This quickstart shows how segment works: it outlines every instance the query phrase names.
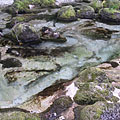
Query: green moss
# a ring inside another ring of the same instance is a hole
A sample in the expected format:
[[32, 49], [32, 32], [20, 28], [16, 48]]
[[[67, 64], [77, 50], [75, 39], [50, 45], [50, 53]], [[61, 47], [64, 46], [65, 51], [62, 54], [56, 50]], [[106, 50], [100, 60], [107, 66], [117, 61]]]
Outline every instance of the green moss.
[[21, 1], [17, 0], [17, 2], [16, 0], [14, 4], [16, 8], [18, 11], [24, 11], [28, 10], [28, 6], [30, 3], [30, 1], [29, 0], [25, 0]]
[[119, 10], [120, 6], [120, 1], [118, 0], [106, 0], [104, 4], [103, 3], [104, 7], [104, 8], [108, 8], [112, 9]]
[[15, 8], [19, 11], [25, 11], [29, 10], [29, 5], [32, 4], [36, 4], [40, 6], [45, 6], [43, 7], [51, 6], [55, 4], [55, 0], [16, 0], [14, 4]]
[[102, 102], [98, 102], [92, 105], [89, 105], [82, 109], [80, 113], [80, 120], [100, 120], [100, 117], [101, 115], [104, 111], [106, 107], [105, 108], [106, 103]]
[[51, 6], [55, 4], [55, 0], [41, 0], [41, 5], [44, 6]]
[[76, 15], [74, 8], [71, 6], [65, 6], [67, 7], [62, 7], [58, 14], [59, 14], [60, 17], [63, 18], [67, 19], [73, 17], [77, 16]]
[[86, 69], [79, 74], [79, 80], [75, 83], [78, 83], [79, 86], [79, 82], [105, 82], [103, 83], [109, 82], [109, 78], [105, 75], [104, 71], [101, 70], [101, 69], [93, 67], [90, 67]]
[[105, 8], [103, 10], [108, 13], [114, 14], [115, 13], [120, 13], [120, 11], [115, 9]]
[[3, 120], [41, 120], [41, 118], [37, 115], [33, 114], [35, 115], [29, 113], [19, 112], [7, 112], [9, 113], [5, 112], [7, 113], [0, 113], [0, 119]]
[[103, 6], [102, 2], [98, 0], [93, 0], [90, 5], [90, 6], [94, 8], [96, 12], [100, 10], [98, 9], [101, 9]]

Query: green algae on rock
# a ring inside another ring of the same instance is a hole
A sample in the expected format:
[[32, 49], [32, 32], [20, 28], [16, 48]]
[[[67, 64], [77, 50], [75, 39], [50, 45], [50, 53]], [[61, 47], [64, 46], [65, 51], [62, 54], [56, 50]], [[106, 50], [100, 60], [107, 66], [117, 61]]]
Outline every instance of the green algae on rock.
[[71, 5], [69, 6], [65, 6], [60, 9], [57, 14], [57, 19], [63, 21], [72, 21], [76, 20], [76, 13], [73, 7]]
[[91, 67], [90, 67], [86, 69], [79, 74], [79, 79], [76, 83], [76, 85], [79, 85], [80, 82], [92, 82], [105, 83], [109, 83], [111, 81], [107, 76], [104, 71], [99, 68]]
[[75, 84], [79, 89], [74, 97], [75, 102], [79, 104], [92, 104], [98, 101], [109, 101], [114, 102], [118, 101], [118, 98], [114, 96], [112, 92], [114, 91], [114, 89], [111, 83], [109, 83], [113, 80], [111, 80], [106, 76], [105, 72], [98, 68], [97, 68], [91, 67], [93, 68], [89, 68], [81, 72], [79, 76], [80, 76], [78, 80], [75, 83]]
[[[13, 15], [17, 14], [18, 13], [22, 14], [25, 13], [31, 13], [35, 10], [37, 12], [41, 11], [40, 10], [40, 8], [49, 7], [50, 6], [54, 7], [55, 5], [55, 0], [15, 0], [13, 4], [13, 5], [7, 7], [2, 10], [5, 11]], [[29, 6], [32, 5], [34, 6], [34, 9]], [[36, 8], [38, 9], [35, 9]]]
[[103, 5], [105, 7], [103, 8], [108, 8], [112, 9], [119, 10], [120, 6], [120, 1], [118, 0], [106, 0]]
[[117, 97], [113, 96], [113, 92], [112, 94], [113, 90], [111, 89], [113, 89], [111, 85], [106, 83], [101, 83], [100, 85], [96, 83], [81, 83], [81, 87], [79, 84], [79, 89], [74, 97], [74, 99], [77, 104], [84, 105], [93, 104], [98, 101], [106, 101], [117, 102], [119, 99]]
[[[107, 107], [106, 108], [106, 103], [104, 102], [96, 102], [96, 103], [92, 105], [88, 105], [81, 110], [80, 107], [79, 106], [75, 108], [74, 107], [75, 117], [76, 115], [75, 120], [100, 120], [102, 114]], [[79, 110], [80, 108], [80, 111], [77, 110]]]

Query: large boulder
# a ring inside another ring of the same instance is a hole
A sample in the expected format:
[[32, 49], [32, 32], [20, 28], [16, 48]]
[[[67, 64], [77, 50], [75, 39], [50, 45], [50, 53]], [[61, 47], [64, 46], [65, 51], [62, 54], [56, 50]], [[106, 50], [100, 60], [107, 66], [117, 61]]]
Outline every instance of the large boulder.
[[120, 11], [115, 9], [105, 8], [104, 8], [100, 10], [99, 13], [99, 14], [101, 21], [108, 23], [120, 24]]
[[15, 25], [12, 29], [12, 36], [14, 40], [16, 43], [21, 43], [19, 44], [23, 43], [22, 44], [29, 43], [33, 42], [31, 43], [35, 43], [38, 42], [36, 43], [40, 42], [39, 36], [34, 28], [35, 27], [33, 27], [29, 24], [23, 23], [19, 23]]
[[87, 19], [91, 19], [95, 17], [95, 12], [93, 8], [89, 6], [79, 6], [81, 7], [77, 9], [77, 17]]
[[73, 7], [71, 5], [69, 6], [65, 6], [61, 8], [58, 12], [57, 17], [58, 20], [65, 21], [72, 21], [76, 20], [76, 13]]

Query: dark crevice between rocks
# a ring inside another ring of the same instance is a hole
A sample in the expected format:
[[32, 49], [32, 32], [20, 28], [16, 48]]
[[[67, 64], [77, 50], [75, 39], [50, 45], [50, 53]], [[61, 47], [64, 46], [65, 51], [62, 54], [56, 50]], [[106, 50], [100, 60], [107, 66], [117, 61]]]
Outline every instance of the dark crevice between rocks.
[[30, 112], [28, 111], [27, 110], [15, 107], [11, 107], [13, 108], [0, 108], [0, 112], [2, 113], [11, 112], [18, 111], [28, 113]]
[[120, 65], [116, 62], [112, 61], [108, 61], [103, 63], [106, 63], [111, 64], [112, 67], [115, 68], [119, 66]]

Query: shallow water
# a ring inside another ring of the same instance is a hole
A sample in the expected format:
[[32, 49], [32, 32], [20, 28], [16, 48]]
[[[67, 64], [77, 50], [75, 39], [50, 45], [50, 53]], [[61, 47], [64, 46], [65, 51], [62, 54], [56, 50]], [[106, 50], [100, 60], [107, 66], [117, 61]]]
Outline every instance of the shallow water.
[[[37, 26], [38, 21], [32, 21], [37, 28], [35, 29], [40, 29], [40, 27], [44, 25], [48, 26], [52, 26], [53, 28], [59, 31], [63, 32], [63, 35], [67, 37], [67, 42], [65, 43], [60, 43], [44, 42], [36, 46], [32, 46], [39, 50], [48, 50], [48, 54], [49, 54], [47, 59], [42, 56], [36, 56], [32, 58], [27, 59], [20, 58], [18, 57], [23, 63], [33, 61], [31, 68], [27, 68], [25, 63], [22, 70], [32, 71], [36, 70], [35, 69], [41, 70], [40, 75], [33, 72], [33, 78], [29, 77], [30, 72], [29, 74], [28, 72], [28, 77], [23, 77], [24, 73], [20, 71], [21, 76], [20, 79], [17, 75], [18, 79], [18, 80], [10, 84], [9, 85], [7, 80], [4, 76], [5, 72], [9, 71], [9, 69], [3, 69], [5, 70], [0, 69], [2, 71], [0, 71], [2, 75], [0, 82], [0, 88], [1, 92], [0, 97], [0, 105], [2, 108], [7, 107], [11, 107], [16, 106], [28, 100], [46, 88], [49, 87], [54, 84], [58, 84], [62, 82], [66, 82], [71, 80], [75, 78], [78, 74], [82, 67], [89, 66], [93, 66], [105, 61], [106, 61], [118, 51], [120, 50], [120, 42], [119, 37], [113, 38], [107, 40], [101, 39], [97, 39], [95, 40], [86, 36], [81, 34], [80, 32], [81, 26], [80, 28], [78, 27], [82, 25], [87, 21], [92, 21], [90, 20], [79, 20], [81, 21], [73, 22], [68, 24], [64, 23], [56, 23], [56, 27], [54, 27], [53, 26], [53, 22], [52, 21], [47, 23], [43, 22], [43, 24], [41, 23]], [[108, 25], [101, 23], [97, 23], [96, 21], [97, 26], [107, 28], [113, 30], [120, 30], [120, 25], [117, 26], [117, 28], [114, 28], [114, 25]], [[38, 67], [36, 68], [35, 63], [38, 64], [38, 62], [42, 65], [43, 63], [43, 70]], [[48, 64], [46, 64], [49, 60], [49, 64], [53, 64], [54, 67], [50, 69]], [[58, 52], [56, 56], [52, 55], [53, 50], [57, 52]], [[41, 73], [44, 72], [42, 70], [47, 71], [44, 70], [48, 70], [48, 67], [50, 70], [45, 73]], [[41, 74], [45, 74], [46, 75], [41, 75]]]

